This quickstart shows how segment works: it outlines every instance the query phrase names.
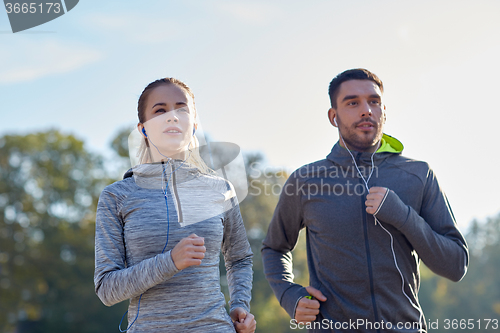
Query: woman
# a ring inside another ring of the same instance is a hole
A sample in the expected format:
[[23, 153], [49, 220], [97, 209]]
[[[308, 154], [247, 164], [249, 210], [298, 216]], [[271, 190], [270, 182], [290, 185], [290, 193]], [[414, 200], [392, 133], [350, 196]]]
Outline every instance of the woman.
[[[138, 129], [143, 138], [140, 153], [140, 164], [127, 172], [122, 180], [106, 187], [101, 194], [96, 215], [96, 262], [94, 279], [96, 294], [107, 307], [130, 298], [128, 316], [129, 332], [161, 331], [198, 332], [254, 332], [256, 325], [253, 315], [249, 313], [252, 278], [252, 253], [246, 235], [234, 189], [231, 184], [209, 170], [195, 149], [198, 145], [195, 133], [197, 127], [193, 93], [187, 85], [172, 77], [151, 82], [143, 91], [138, 102]], [[226, 267], [230, 298], [230, 317], [225, 308], [225, 300], [220, 288], [219, 256], [221, 245]]]

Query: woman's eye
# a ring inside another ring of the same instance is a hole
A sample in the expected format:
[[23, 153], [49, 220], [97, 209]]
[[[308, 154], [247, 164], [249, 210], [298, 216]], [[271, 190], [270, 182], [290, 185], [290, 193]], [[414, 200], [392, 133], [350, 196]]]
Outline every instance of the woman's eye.
[[179, 108], [178, 111], [181, 112], [189, 113], [189, 109], [186, 107], [181, 107], [183, 108]]
[[160, 113], [161, 112], [162, 113], [166, 111], [162, 108], [160, 109], [158, 109], [154, 112], [156, 113]]

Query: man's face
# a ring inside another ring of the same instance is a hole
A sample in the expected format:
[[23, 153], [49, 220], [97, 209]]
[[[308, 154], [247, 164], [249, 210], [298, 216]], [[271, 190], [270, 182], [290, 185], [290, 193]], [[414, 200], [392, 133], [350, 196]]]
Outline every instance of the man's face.
[[[347, 148], [361, 152], [366, 151], [373, 152], [377, 147], [378, 143], [382, 137], [383, 125], [385, 121], [385, 107], [382, 102], [382, 94], [379, 87], [375, 82], [368, 80], [350, 80], [344, 82], [340, 85], [339, 92], [337, 96], [337, 107], [329, 110], [328, 114], [331, 123], [335, 126], [335, 120]], [[340, 140], [341, 145], [344, 146], [342, 140]]]

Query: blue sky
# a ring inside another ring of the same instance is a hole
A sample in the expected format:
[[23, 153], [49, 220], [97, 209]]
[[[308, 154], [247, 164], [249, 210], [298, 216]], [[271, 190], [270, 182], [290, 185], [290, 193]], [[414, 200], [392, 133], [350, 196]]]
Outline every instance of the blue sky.
[[85, 141], [89, 149], [109, 155], [109, 143], [119, 129], [127, 126], [131, 128], [137, 123], [136, 107], [138, 95], [149, 82], [164, 76], [174, 76], [188, 83], [194, 91], [202, 128], [215, 140], [237, 143], [244, 151], [262, 151], [271, 165], [284, 167], [290, 171], [302, 165], [325, 157], [338, 139], [337, 131], [329, 124], [326, 114], [329, 104], [327, 89], [329, 81], [338, 73], [348, 68], [363, 67], [375, 72], [384, 81], [387, 112], [386, 132], [403, 141], [406, 156], [427, 161], [435, 171], [450, 201], [459, 225], [464, 229], [472, 218], [484, 218], [500, 211], [500, 181], [495, 172], [499, 163], [497, 125], [500, 67], [496, 64], [500, 58], [500, 2], [495, 0], [465, 1], [285, 1], [110, 1], [83, 0], [71, 11], [56, 20], [23, 32], [12, 35], [6, 12], [0, 11], [0, 134], [25, 133], [53, 128], [74, 134]]

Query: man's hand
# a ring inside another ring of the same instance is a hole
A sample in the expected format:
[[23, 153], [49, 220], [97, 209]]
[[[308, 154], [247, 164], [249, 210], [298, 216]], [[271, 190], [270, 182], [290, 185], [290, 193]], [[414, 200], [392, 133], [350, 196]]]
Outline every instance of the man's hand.
[[319, 304], [318, 300], [322, 302], [326, 301], [326, 297], [318, 290], [313, 287], [309, 286], [306, 289], [308, 293], [316, 299], [309, 299], [305, 297], [301, 298], [298, 303], [295, 313], [295, 320], [299, 323], [306, 324], [315, 320], [318, 313], [319, 315], [320, 302]]
[[181, 270], [194, 265], [200, 265], [202, 260], [205, 255], [206, 249], [204, 245], [204, 238], [200, 237], [193, 233], [187, 237], [182, 239], [171, 251], [171, 256], [174, 263], [177, 269]]
[[386, 193], [390, 189], [383, 187], [371, 187], [365, 201], [366, 208], [366, 212], [370, 214], [374, 214], [378, 209]]
[[233, 322], [236, 332], [241, 333], [251, 333], [255, 332], [256, 326], [256, 322], [253, 315], [242, 308], [238, 307], [231, 311], [230, 316]]

